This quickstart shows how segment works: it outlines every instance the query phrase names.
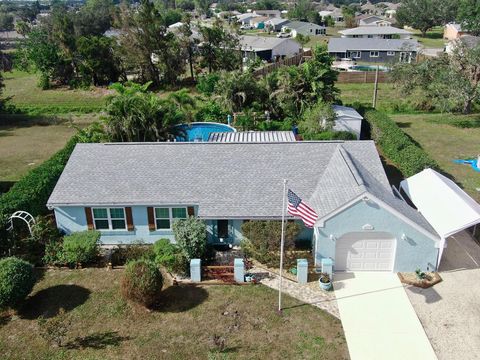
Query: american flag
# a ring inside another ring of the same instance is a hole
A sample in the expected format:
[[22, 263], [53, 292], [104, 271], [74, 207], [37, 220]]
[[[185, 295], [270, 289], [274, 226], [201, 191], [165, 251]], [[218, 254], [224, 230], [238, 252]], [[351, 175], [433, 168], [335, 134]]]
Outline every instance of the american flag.
[[296, 217], [301, 218], [304, 223], [306, 227], [311, 228], [313, 227], [318, 218], [318, 214], [299, 197], [295, 193], [289, 189], [288, 192], [288, 213]]

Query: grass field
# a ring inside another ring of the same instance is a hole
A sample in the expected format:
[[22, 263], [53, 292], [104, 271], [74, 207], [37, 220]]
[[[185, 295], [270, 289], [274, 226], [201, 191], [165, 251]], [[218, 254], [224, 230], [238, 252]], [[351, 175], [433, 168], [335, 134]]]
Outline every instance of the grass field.
[[444, 48], [447, 41], [443, 39], [443, 27], [436, 27], [429, 31], [428, 31], [425, 37], [421, 37], [421, 33], [418, 29], [413, 31], [414, 35], [413, 38], [419, 40], [417, 41], [426, 48]]
[[18, 71], [3, 73], [5, 86], [3, 96], [6, 98], [10, 98], [10, 102], [22, 110], [31, 111], [38, 113], [60, 113], [83, 112], [94, 112], [102, 107], [105, 101], [105, 95], [110, 92], [102, 87], [94, 90], [73, 90], [66, 88], [58, 88], [47, 90], [41, 90], [37, 85], [38, 79], [36, 75]]
[[[340, 321], [319, 309], [285, 296], [285, 313], [280, 317], [276, 312], [277, 292], [262, 285], [242, 286], [172, 286], [164, 288], [162, 300], [157, 309], [150, 312], [124, 301], [119, 292], [122, 270], [86, 269], [82, 270], [53, 270], [46, 272], [23, 308], [11, 317], [4, 313], [0, 318], [0, 352], [4, 359], [214, 359], [348, 359], [348, 352]], [[38, 316], [50, 318], [57, 316], [60, 308], [65, 310], [68, 321], [72, 321], [62, 347], [51, 347], [39, 334]], [[213, 336], [225, 337], [225, 348], [221, 352], [213, 345]]]
[[17, 180], [31, 169], [45, 161], [54, 153], [62, 148], [68, 140], [76, 131], [71, 125], [82, 127], [96, 119], [96, 115], [86, 115], [77, 115], [57, 117], [34, 117], [22, 115], [1, 115], [0, 120], [0, 181], [13, 181]]
[[[457, 159], [476, 158], [480, 151], [480, 114], [468, 116], [445, 114], [427, 114], [405, 115], [396, 114], [391, 116], [403, 130], [410, 136], [434, 159], [438, 162], [442, 170], [451, 175], [457, 183], [477, 201], [480, 201], [480, 192], [476, 190], [480, 188], [480, 173], [476, 172], [470, 167], [453, 163], [452, 160]], [[469, 128], [462, 128], [454, 125], [459, 122], [467, 122], [471, 124]]]

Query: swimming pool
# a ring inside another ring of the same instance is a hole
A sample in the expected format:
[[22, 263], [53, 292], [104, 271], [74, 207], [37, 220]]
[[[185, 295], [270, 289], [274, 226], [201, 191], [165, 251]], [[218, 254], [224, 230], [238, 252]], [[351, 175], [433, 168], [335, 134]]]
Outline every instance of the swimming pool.
[[[375, 65], [354, 65], [349, 69], [356, 71], [376, 71], [377, 66]], [[383, 66], [379, 66], [379, 71], [390, 71], [390, 68]]]
[[209, 137], [210, 133], [217, 132], [236, 132], [236, 129], [228, 125], [220, 123], [210, 122], [195, 122], [188, 124], [182, 124], [177, 126], [184, 130], [186, 134], [186, 138], [181, 137], [177, 135], [176, 141], [183, 142], [198, 142], [207, 141]]

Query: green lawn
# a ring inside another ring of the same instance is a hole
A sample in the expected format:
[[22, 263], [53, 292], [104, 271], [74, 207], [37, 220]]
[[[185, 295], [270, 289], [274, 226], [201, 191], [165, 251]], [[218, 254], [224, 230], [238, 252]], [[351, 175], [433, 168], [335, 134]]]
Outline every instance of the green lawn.
[[[209, 359], [348, 359], [348, 351], [340, 321], [317, 308], [303, 304], [287, 296], [284, 302], [286, 309], [281, 317], [276, 312], [277, 292], [262, 285], [236, 286], [171, 286], [164, 289], [162, 299], [156, 310], [150, 311], [125, 302], [119, 292], [122, 270], [86, 269], [82, 270], [55, 270], [47, 271], [24, 306], [15, 314], [3, 314], [0, 318], [0, 352], [4, 359]], [[50, 346], [39, 334], [38, 316], [42, 315], [48, 318], [56, 317], [60, 308], [64, 308], [69, 324], [68, 334], [61, 347]], [[214, 336], [224, 337], [226, 347], [220, 352], [212, 341]]]
[[428, 31], [425, 37], [421, 37], [421, 33], [418, 29], [413, 31], [414, 35], [413, 38], [418, 40], [420, 44], [421, 44], [427, 48], [443, 48], [448, 41], [443, 39], [443, 31], [444, 31], [443, 27], [436, 27], [429, 31]]
[[4, 73], [4, 81], [5, 85], [3, 97], [10, 98], [11, 103], [19, 107], [21, 110], [32, 111], [36, 113], [59, 113], [82, 112], [90, 111], [94, 112], [102, 107], [105, 101], [105, 95], [111, 92], [104, 88], [99, 88], [92, 90], [73, 90], [66, 87], [42, 90], [37, 86], [38, 79], [36, 75], [18, 71]]
[[0, 116], [0, 181], [16, 181], [31, 169], [39, 165], [50, 157], [54, 153], [62, 148], [68, 140], [76, 131], [72, 126], [73, 125], [81, 127], [85, 126], [97, 118], [97, 115], [90, 114], [55, 117], [51, 116], [45, 116], [7, 115], [4, 114]]
[[[442, 170], [451, 175], [457, 183], [477, 201], [480, 201], [480, 192], [476, 190], [480, 188], [480, 173], [476, 172], [470, 167], [453, 163], [452, 160], [476, 157], [479, 153], [480, 135], [480, 114], [467, 116], [446, 114], [426, 114], [404, 115], [399, 114], [391, 116], [403, 130], [410, 136], [434, 159], [438, 162]], [[469, 124], [470, 128], [463, 128], [451, 125], [460, 122]]]

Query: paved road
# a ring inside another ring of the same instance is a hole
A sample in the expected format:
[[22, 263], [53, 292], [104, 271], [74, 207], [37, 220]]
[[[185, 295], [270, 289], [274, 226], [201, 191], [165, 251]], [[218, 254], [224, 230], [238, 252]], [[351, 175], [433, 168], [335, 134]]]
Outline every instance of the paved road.
[[437, 359], [423, 328], [396, 274], [384, 272], [359, 272], [355, 273], [336, 273], [334, 287], [341, 320], [352, 360], [397, 360], [421, 360]]

